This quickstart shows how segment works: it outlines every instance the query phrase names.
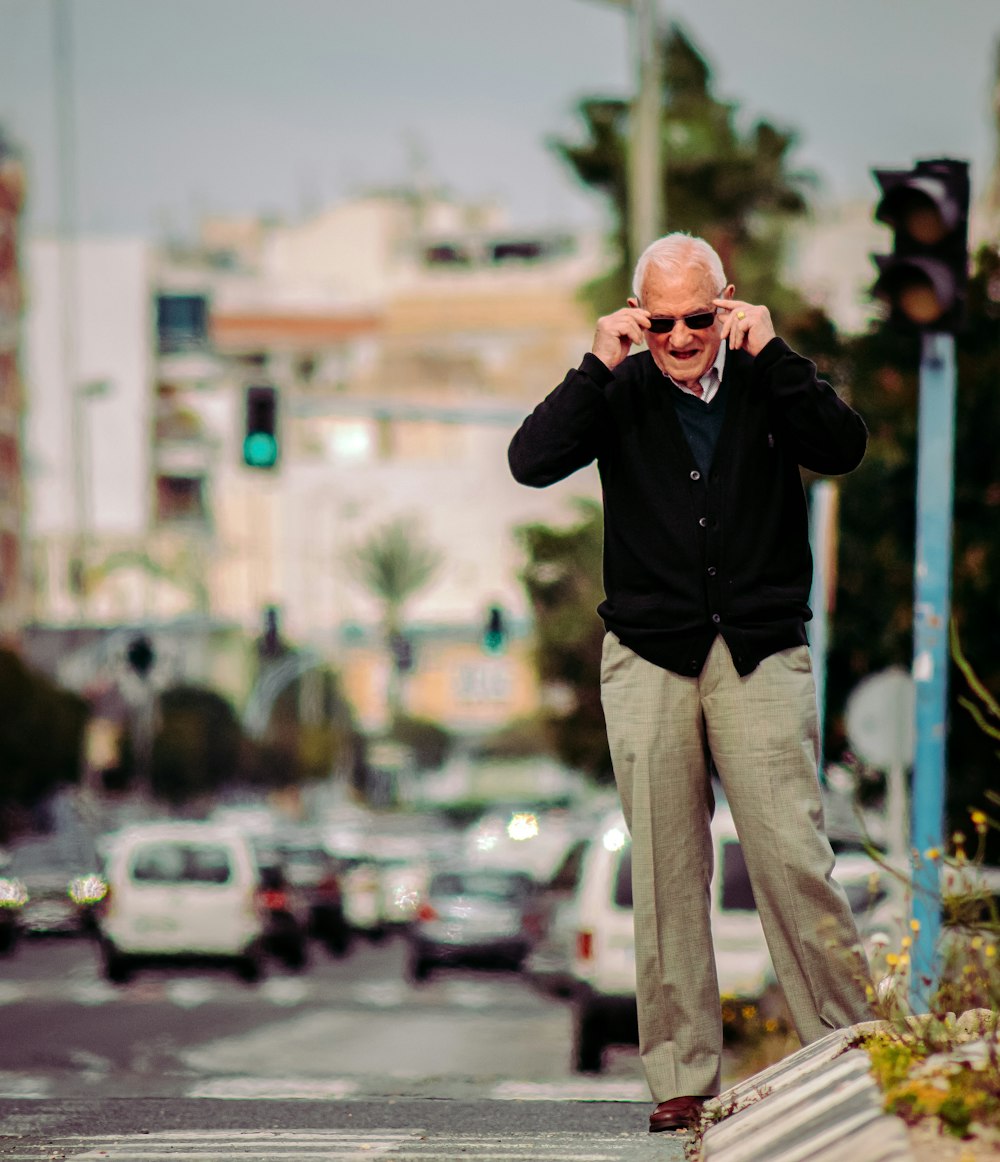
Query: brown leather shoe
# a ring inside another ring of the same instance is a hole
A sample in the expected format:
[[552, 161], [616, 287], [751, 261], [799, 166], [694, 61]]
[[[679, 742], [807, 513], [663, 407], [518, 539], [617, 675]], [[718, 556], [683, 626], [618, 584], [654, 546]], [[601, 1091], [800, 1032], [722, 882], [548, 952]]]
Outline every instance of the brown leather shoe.
[[650, 1117], [649, 1132], [658, 1132], [672, 1130], [687, 1130], [697, 1126], [701, 1118], [702, 1108], [708, 1097], [703, 1096], [681, 1096], [658, 1104]]

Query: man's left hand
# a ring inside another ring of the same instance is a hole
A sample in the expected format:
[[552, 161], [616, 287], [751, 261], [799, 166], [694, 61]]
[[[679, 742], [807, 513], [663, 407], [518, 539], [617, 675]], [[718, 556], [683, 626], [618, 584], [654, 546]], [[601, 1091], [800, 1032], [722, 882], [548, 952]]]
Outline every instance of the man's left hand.
[[734, 299], [719, 298], [712, 301], [716, 306], [721, 308], [726, 312], [723, 323], [722, 332], [723, 341], [728, 340], [729, 349], [743, 348], [755, 358], [776, 335], [767, 306], [752, 304]]

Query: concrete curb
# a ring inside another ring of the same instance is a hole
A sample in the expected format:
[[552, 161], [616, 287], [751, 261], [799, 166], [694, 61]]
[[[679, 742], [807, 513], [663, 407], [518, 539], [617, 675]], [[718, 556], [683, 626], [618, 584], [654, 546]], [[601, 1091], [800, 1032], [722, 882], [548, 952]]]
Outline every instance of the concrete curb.
[[724, 1118], [704, 1132], [702, 1147], [704, 1162], [914, 1162], [904, 1126], [898, 1118], [883, 1114], [880, 1091], [871, 1076], [868, 1054], [859, 1050], [845, 1051], [845, 1046], [869, 1028], [878, 1028], [879, 1022], [837, 1031], [746, 1080], [706, 1104], [706, 1115]]

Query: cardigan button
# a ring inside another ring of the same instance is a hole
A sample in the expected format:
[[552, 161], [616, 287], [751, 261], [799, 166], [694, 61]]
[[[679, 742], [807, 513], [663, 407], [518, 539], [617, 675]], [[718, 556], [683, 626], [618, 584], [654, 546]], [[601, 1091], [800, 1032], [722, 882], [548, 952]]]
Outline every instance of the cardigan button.
[[717, 572], [717, 568], [714, 566], [708, 566], [707, 571], [708, 575], [712, 577], [716, 576]]
[[713, 623], [717, 624], [721, 623], [721, 616], [718, 613], [712, 614], [711, 619]]
[[689, 473], [691, 481], [696, 481], [700, 479], [702, 474], [697, 470], [693, 470]]
[[700, 518], [698, 522], [699, 526], [703, 528], [707, 527], [708, 523], [708, 519], [704, 516]]

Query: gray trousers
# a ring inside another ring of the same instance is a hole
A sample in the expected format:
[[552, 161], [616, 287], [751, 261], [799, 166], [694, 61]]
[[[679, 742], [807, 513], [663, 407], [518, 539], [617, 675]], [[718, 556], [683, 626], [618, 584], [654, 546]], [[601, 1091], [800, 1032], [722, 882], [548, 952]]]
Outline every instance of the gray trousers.
[[803, 645], [768, 657], [746, 678], [736, 672], [723, 637], [717, 636], [700, 676], [688, 679], [644, 661], [609, 632], [604, 641], [601, 688], [615, 778], [631, 838], [640, 1053], [651, 1093], [657, 1103], [680, 1095], [709, 1095], [719, 1092], [722, 1043], [721, 1007], [710, 925], [710, 886], [713, 859], [710, 826], [713, 805], [708, 758], [714, 760], [740, 839], [771, 958], [798, 1035], [805, 1045], [834, 1029], [872, 1018], [865, 991], [870, 978], [844, 891], [830, 878], [835, 858], [825, 834], [817, 770], [817, 714], [809, 650]]

